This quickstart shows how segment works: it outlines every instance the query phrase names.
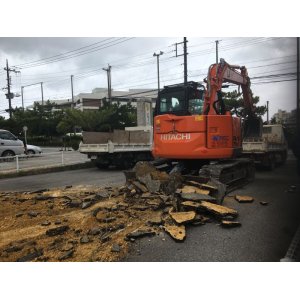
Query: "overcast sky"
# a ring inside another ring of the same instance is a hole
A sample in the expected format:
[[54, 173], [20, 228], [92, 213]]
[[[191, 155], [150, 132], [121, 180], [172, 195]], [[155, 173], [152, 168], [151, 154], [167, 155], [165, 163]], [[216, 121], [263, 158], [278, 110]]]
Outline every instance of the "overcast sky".
[[[139, 88], [146, 89], [157, 89], [157, 74], [156, 59], [152, 53], [161, 51], [165, 52], [160, 58], [160, 66], [161, 86], [176, 83], [183, 82], [183, 56], [175, 58], [175, 48], [174, 43], [183, 41], [183, 37], [161, 38], [120, 38], [28, 38], [0, 38], [0, 88], [6, 87], [6, 75], [4, 69], [7, 58], [12, 69], [14, 65], [22, 73], [18, 74], [11, 73], [12, 92], [21, 94], [21, 86], [40, 82], [44, 82], [44, 99], [71, 99], [70, 74], [74, 74], [74, 95], [83, 92], [91, 92], [94, 87], [107, 87], [106, 71], [101, 70], [109, 64], [112, 66], [112, 89], [126, 91]], [[216, 37], [208, 38], [188, 37], [188, 80], [202, 81], [206, 76], [209, 65], [215, 62], [215, 40], [220, 40], [219, 47], [219, 57], [225, 59], [228, 63], [244, 65], [248, 68], [249, 75], [252, 80], [252, 89], [255, 95], [260, 96], [260, 105], [265, 105], [269, 99], [271, 117], [279, 109], [290, 111], [296, 107], [296, 86], [295, 75], [291, 74], [296, 72], [296, 38], [249, 37], [245, 38]], [[40, 85], [24, 88], [24, 101], [26, 106], [41, 98]], [[5, 91], [0, 89], [0, 115], [7, 116], [3, 110], [8, 108], [8, 102], [5, 97]], [[12, 100], [12, 107], [21, 106], [21, 96]], [[178, 45], [178, 54], [182, 54], [182, 45]], [[234, 90], [233, 86], [223, 91]]]

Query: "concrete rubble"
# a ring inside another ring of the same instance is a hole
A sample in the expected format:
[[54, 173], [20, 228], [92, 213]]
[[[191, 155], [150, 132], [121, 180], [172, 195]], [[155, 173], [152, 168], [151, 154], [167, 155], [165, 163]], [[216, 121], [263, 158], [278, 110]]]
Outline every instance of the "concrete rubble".
[[250, 196], [235, 195], [235, 200], [236, 200], [240, 203], [250, 203], [254, 201], [254, 198]]
[[238, 212], [231, 208], [216, 204], [219, 191], [219, 187], [213, 181], [206, 183], [185, 179], [176, 173], [171, 175], [157, 169], [149, 163], [140, 162], [130, 171], [126, 171], [126, 185], [119, 187], [93, 188], [84, 186], [29, 192], [12, 192], [0, 193], [0, 199], [2, 210], [2, 220], [0, 220], [0, 261], [115, 261], [123, 259], [130, 250], [130, 244], [144, 237], [158, 237], [161, 233], [165, 232], [178, 242], [184, 241], [188, 236], [188, 227], [193, 226], [202, 226], [209, 222], [215, 222], [224, 227], [236, 227], [242, 225], [233, 219], [238, 218]]

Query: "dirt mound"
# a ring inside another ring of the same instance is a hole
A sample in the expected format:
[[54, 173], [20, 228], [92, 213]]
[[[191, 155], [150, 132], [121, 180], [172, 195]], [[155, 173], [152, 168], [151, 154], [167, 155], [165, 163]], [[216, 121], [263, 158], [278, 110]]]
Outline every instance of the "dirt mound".
[[[207, 222], [214, 220], [221, 224], [222, 220], [231, 220], [237, 216], [237, 211], [215, 204], [216, 200], [213, 196], [216, 187], [189, 181], [187, 185], [181, 176], [158, 171], [150, 163], [138, 163], [127, 178], [126, 185], [118, 188], [94, 188], [81, 186], [62, 189], [42, 190], [30, 192], [12, 192], [0, 193], [0, 261], [117, 261], [121, 259], [128, 253], [130, 244], [143, 237], [149, 237], [157, 234], [161, 231], [166, 231], [175, 241], [183, 241], [186, 237], [188, 226], [203, 225]], [[205, 201], [198, 199], [199, 195], [206, 197]]]

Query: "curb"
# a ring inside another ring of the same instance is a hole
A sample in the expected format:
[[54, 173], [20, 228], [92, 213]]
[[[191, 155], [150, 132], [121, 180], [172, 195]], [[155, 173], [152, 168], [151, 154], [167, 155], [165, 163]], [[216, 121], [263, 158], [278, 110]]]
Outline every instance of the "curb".
[[300, 255], [300, 224], [295, 234], [287, 252], [285, 256], [285, 257], [280, 260], [282, 262], [295, 262], [299, 261]]
[[18, 172], [4, 173], [0, 174], [0, 179], [9, 178], [20, 177], [22, 176], [35, 175], [48, 173], [57, 172], [69, 170], [74, 170], [88, 168], [94, 167], [94, 164], [90, 161], [91, 162], [87, 162], [69, 165], [60, 166], [56, 166], [43, 168], [34, 169], [26, 170], [21, 170]]

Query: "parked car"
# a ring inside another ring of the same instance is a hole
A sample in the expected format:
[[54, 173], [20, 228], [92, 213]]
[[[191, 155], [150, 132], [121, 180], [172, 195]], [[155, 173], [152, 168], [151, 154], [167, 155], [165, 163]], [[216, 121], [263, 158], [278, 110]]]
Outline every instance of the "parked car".
[[6, 130], [0, 129], [0, 156], [5, 157], [19, 155], [24, 154], [25, 150], [24, 143], [15, 136], [10, 132]]
[[40, 147], [32, 145], [27, 144], [27, 154], [30, 155], [40, 154], [42, 153], [42, 149]]

